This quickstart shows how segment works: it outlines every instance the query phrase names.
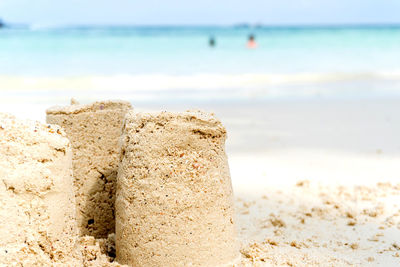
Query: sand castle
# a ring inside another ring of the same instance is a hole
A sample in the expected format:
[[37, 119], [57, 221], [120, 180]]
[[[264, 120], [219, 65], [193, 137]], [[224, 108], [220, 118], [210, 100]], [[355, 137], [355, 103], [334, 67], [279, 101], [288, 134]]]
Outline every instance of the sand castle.
[[71, 159], [72, 155], [70, 143], [63, 132], [58, 126], [44, 125], [33, 122], [17, 120], [12, 116], [0, 113], [0, 249], [0, 266], [8, 266], [12, 263], [19, 263], [23, 266], [66, 266], [66, 262], [72, 266], [79, 266], [75, 247], [78, 236], [75, 214], [75, 202], [73, 190], [72, 168]]
[[[220, 122], [212, 115], [199, 112], [142, 114], [133, 112], [129, 103], [105, 101], [86, 105], [75, 104], [68, 107], [55, 107], [47, 110], [47, 121], [59, 126], [17, 120], [10, 115], [0, 114], [0, 224], [0, 265], [17, 262], [30, 266], [119, 266], [124, 263], [130, 266], [230, 266], [240, 258], [234, 222], [233, 197], [228, 164], [225, 152], [226, 131]], [[107, 257], [105, 245], [113, 247], [105, 238], [115, 231], [117, 262], [111, 263], [112, 257]]]
[[119, 146], [118, 144], [121, 133], [123, 119], [127, 111], [131, 109], [130, 103], [123, 101], [111, 101], [97, 102], [87, 105], [80, 105], [72, 101], [71, 106], [63, 107], [54, 107], [47, 110], [47, 122], [59, 125], [64, 129], [71, 142], [73, 150], [73, 161], [74, 181], [77, 209], [77, 217], [79, 229], [82, 235], [91, 235], [97, 237], [107, 237], [108, 234], [113, 233], [115, 228], [114, 213], [115, 181], [117, 174], [119, 151]]
[[121, 161], [118, 174], [116, 204], [116, 249], [118, 262], [132, 266], [224, 266], [232, 263], [239, 257], [234, 222], [233, 197], [229, 169], [224, 147], [225, 147], [226, 131], [220, 122], [211, 115], [199, 112], [143, 114], [131, 111], [126, 115], [122, 139]]

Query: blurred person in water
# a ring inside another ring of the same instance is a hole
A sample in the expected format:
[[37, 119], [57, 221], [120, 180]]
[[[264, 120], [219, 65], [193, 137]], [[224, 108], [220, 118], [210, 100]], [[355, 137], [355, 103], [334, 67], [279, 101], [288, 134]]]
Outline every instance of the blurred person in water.
[[252, 34], [250, 34], [248, 38], [247, 46], [248, 47], [246, 48], [253, 49], [257, 48], [257, 44], [255, 40], [255, 36]]
[[212, 35], [209, 40], [209, 46], [211, 47], [215, 47], [216, 43], [215, 39]]

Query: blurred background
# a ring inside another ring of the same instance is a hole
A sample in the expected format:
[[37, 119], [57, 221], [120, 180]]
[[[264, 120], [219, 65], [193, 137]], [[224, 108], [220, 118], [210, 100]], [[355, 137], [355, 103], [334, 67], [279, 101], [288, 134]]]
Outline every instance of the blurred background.
[[[229, 130], [228, 149], [230, 155], [263, 156], [270, 164], [265, 172], [289, 179], [295, 177], [309, 177], [320, 166], [322, 174], [318, 173], [314, 176], [325, 177], [331, 173], [333, 178], [355, 178], [337, 166], [354, 169], [353, 157], [366, 156], [373, 159], [398, 155], [400, 151], [399, 135], [400, 59], [400, 2], [392, 0], [376, 1], [372, 0], [332, 1], [307, 0], [297, 1], [187, 1], [100, 1], [0, 0], [0, 111], [12, 113], [20, 117], [44, 121], [46, 108], [55, 105], [67, 105], [72, 97], [83, 103], [105, 99], [122, 99], [130, 101], [137, 110], [165, 110], [180, 111], [197, 108], [216, 113]], [[364, 178], [383, 168], [365, 168], [372, 165], [363, 163], [354, 171]], [[289, 170], [288, 166], [294, 166], [297, 161], [299, 166], [314, 166], [318, 167]], [[259, 163], [254, 168], [259, 169], [267, 164]], [[280, 152], [283, 158], [271, 164], [277, 158]], [[391, 164], [382, 169], [392, 169]]]
[[[141, 2], [121, 0], [113, 1], [54, 1], [0, 0], [0, 17], [2, 21], [0, 35], [0, 82], [3, 104], [24, 101], [28, 103], [55, 103], [73, 96], [85, 102], [97, 98], [122, 97], [136, 102], [179, 101], [247, 101], [294, 97], [308, 98], [319, 97], [375, 97], [399, 95], [400, 69], [399, 65], [400, 53], [400, 2], [391, 0], [377, 1], [326, 1], [310, 0], [281, 2], [253, 0], [244, 3], [240, 1], [203, 1], [199, 3], [172, 0], [161, 3], [154, 1]], [[249, 43], [249, 36], [254, 36], [253, 44]]]

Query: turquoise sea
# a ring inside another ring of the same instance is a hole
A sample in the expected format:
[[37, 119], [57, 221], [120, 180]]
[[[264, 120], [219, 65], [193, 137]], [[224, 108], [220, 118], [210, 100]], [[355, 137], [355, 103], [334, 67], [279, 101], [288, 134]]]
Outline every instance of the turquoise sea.
[[[367, 73], [400, 71], [400, 26], [284, 27], [124, 27], [70, 27], [44, 28], [32, 26], [33, 27], [13, 27], [0, 30], [0, 74], [17, 75], [69, 75], [162, 73], [171, 74], [214, 73], [263, 73], [328, 72]], [[246, 49], [246, 39], [250, 33], [255, 34], [259, 49], [253, 50]], [[207, 45], [211, 35], [216, 39], [216, 45], [213, 49]]]
[[[250, 27], [245, 25], [220, 27], [150, 26], [43, 27], [33, 26], [16, 26], [0, 29], [0, 91], [3, 101], [20, 101], [22, 90], [29, 101], [31, 95], [50, 95], [62, 98], [72, 95], [90, 100], [95, 95], [101, 98], [123, 95], [131, 99], [144, 100], [156, 97], [180, 99], [265, 98], [295, 96], [321, 96], [344, 95], [355, 96], [400, 95], [400, 25], [340, 26], [266, 26]], [[254, 34], [258, 45], [257, 49], [247, 49], [246, 44], [249, 34]], [[217, 44], [213, 47], [209, 47], [209, 40], [212, 36]]]

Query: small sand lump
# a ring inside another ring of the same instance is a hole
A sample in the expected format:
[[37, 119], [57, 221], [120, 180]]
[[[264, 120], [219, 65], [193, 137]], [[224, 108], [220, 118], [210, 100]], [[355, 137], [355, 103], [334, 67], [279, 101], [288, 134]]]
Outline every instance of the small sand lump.
[[91, 235], [98, 238], [106, 238], [109, 234], [114, 232], [115, 224], [114, 218], [115, 182], [118, 164], [119, 150], [119, 139], [121, 134], [122, 122], [127, 111], [131, 109], [131, 105], [127, 102], [123, 101], [109, 101], [97, 102], [87, 105], [81, 105], [73, 100], [71, 106], [63, 107], [54, 107], [47, 110], [47, 122], [59, 125], [63, 128], [71, 142], [73, 150], [73, 162], [74, 180], [77, 208], [77, 219], [81, 235]]
[[116, 211], [116, 250], [118, 262], [132, 266], [219, 266], [235, 262], [239, 255], [234, 224], [233, 196], [228, 164], [225, 149], [226, 130], [218, 120], [211, 115], [199, 112], [172, 113], [166, 112], [151, 114], [136, 113], [131, 110], [126, 116], [122, 139], [121, 160], [117, 182]]
[[19, 266], [64, 266], [68, 264], [79, 266], [76, 245], [78, 237], [78, 230], [76, 225], [72, 170], [72, 154], [69, 141], [58, 126], [44, 125], [36, 122], [17, 120], [12, 115], [0, 114], [0, 253], [0, 266], [8, 266], [12, 263], [19, 263]]

